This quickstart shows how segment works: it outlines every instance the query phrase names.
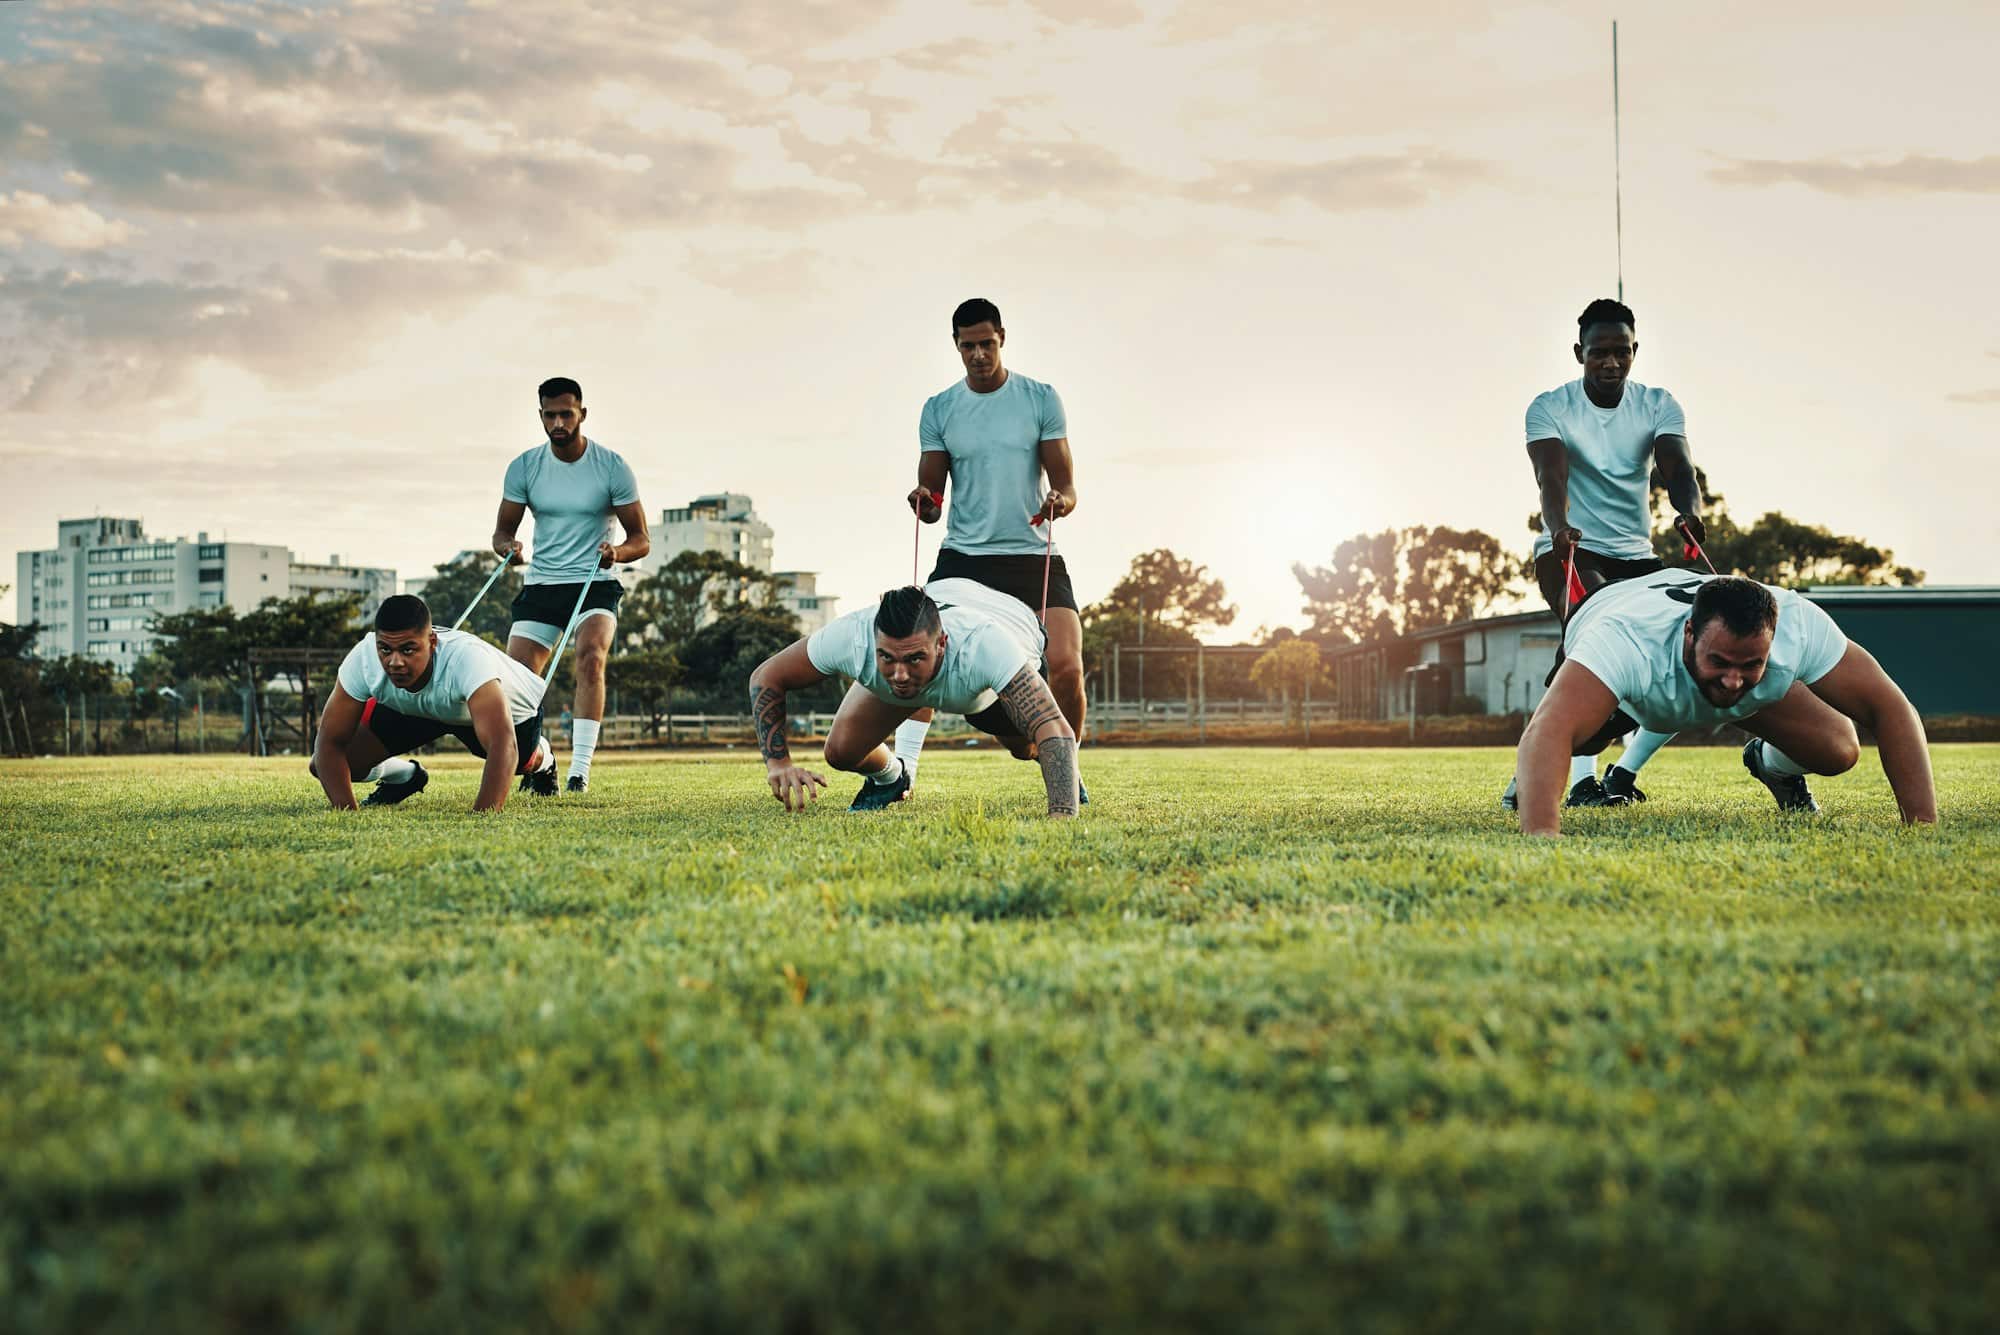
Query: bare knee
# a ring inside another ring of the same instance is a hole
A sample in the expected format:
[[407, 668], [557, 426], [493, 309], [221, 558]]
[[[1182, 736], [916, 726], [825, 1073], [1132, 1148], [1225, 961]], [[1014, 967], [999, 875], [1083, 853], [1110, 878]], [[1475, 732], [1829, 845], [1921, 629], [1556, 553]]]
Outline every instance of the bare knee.
[[853, 743], [844, 738], [830, 735], [823, 749], [823, 756], [827, 765], [836, 770], [851, 772], [858, 770], [871, 747], [857, 751]]
[[1082, 690], [1084, 675], [1082, 661], [1078, 659], [1052, 660], [1049, 665], [1049, 683], [1052, 692], [1073, 693]]
[[316, 758], [309, 759], [308, 766], [309, 774], [316, 779], [319, 778]]
[[593, 646], [579, 646], [576, 663], [576, 674], [579, 679], [601, 679], [605, 672], [608, 660], [608, 652], [604, 647]]
[[1859, 760], [1860, 752], [1859, 739], [1850, 724], [1842, 735], [1834, 740], [1829, 751], [1829, 768], [1824, 772], [1830, 775], [1842, 774], [1855, 767]]

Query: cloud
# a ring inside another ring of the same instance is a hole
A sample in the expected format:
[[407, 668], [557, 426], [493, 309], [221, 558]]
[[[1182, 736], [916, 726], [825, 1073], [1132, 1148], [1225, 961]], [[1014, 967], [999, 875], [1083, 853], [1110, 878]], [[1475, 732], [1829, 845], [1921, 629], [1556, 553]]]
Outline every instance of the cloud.
[[1418, 150], [1402, 154], [1357, 156], [1298, 163], [1248, 162], [1228, 165], [1187, 191], [1189, 198], [1265, 210], [1296, 202], [1331, 211], [1414, 207], [1428, 202], [1442, 193], [1495, 178], [1493, 167], [1481, 161], [1435, 150]]
[[1846, 197], [1940, 193], [2000, 193], [2000, 154], [1966, 160], [1911, 154], [1892, 162], [1852, 162], [1828, 158], [1799, 160], [1735, 159], [1710, 171], [1710, 178], [1725, 185], [1760, 187], [1794, 184]]
[[34, 192], [21, 190], [0, 194], [0, 245], [14, 246], [33, 241], [64, 251], [93, 251], [124, 244], [138, 231], [126, 222], [109, 220], [80, 202], [59, 202]]

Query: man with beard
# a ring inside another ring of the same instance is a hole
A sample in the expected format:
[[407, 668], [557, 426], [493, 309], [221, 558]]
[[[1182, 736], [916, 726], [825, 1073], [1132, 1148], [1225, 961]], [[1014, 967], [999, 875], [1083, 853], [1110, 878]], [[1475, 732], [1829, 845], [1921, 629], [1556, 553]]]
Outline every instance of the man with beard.
[[1905, 823], [1935, 823], [1937, 811], [1924, 727], [1914, 708], [1870, 653], [1847, 639], [1824, 611], [1794, 592], [1734, 576], [1714, 577], [1675, 570], [1606, 586], [1577, 607], [1565, 631], [1564, 663], [1524, 732], [1517, 759], [1522, 833], [1557, 836], [1567, 758], [1593, 754], [1636, 725], [1667, 732], [1731, 722], [1753, 735], [1742, 751], [1743, 764], [1773, 795], [1783, 812], [1818, 813], [1806, 776], [1843, 774], [1859, 759], [1857, 724], [1871, 732]]
[[848, 613], [763, 662], [750, 677], [751, 708], [771, 790], [788, 811], [803, 811], [827, 781], [791, 760], [787, 740], [786, 695], [839, 675], [853, 680], [829, 730], [824, 753], [830, 767], [860, 775], [881, 800], [854, 803], [851, 810], [879, 810], [908, 796], [909, 769], [884, 743], [918, 709], [963, 714], [975, 727], [995, 736], [1019, 759], [1039, 761], [1046, 788], [1049, 818], [1073, 817], [1079, 802], [1075, 736], [1039, 672], [1043, 637], [1033, 614], [1016, 599], [966, 579], [947, 579], [888, 591], [876, 605]]
[[[535, 514], [534, 551], [521, 591], [514, 600], [507, 652], [539, 678], [582, 595], [582, 608], [573, 634], [575, 694], [567, 791], [586, 792], [605, 705], [605, 672], [623, 588], [608, 567], [642, 559], [650, 552], [650, 540], [633, 470], [619, 455], [582, 432], [587, 413], [577, 381], [557, 376], [538, 386], [541, 424], [549, 442], [515, 457], [507, 469], [492, 544], [497, 554], [519, 557], [523, 547], [515, 536], [527, 511]], [[523, 779], [523, 787], [553, 793], [552, 777], [537, 774]], [[613, 517], [623, 528], [623, 541], [610, 540]]]

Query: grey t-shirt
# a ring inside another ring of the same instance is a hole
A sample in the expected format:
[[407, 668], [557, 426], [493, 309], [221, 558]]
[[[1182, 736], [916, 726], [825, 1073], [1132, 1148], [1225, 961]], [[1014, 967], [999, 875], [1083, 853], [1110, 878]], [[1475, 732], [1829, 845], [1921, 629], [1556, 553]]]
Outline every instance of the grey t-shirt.
[[920, 417], [920, 450], [949, 454], [951, 483], [945, 546], [964, 554], [1044, 554], [1049, 539], [1030, 522], [1043, 502], [1039, 443], [1067, 437], [1066, 419], [1060, 398], [1051, 386], [1010, 371], [1001, 387], [989, 393], [976, 393], [963, 380], [926, 401]]
[[938, 602], [946, 641], [941, 667], [926, 688], [913, 698], [898, 698], [881, 674], [875, 652], [875, 603], [845, 614], [813, 633], [807, 640], [807, 656], [821, 674], [848, 676], [882, 701], [902, 709], [934, 708], [957, 714], [974, 714], [988, 708], [1023, 669], [1038, 666], [1042, 653], [1042, 634], [1033, 612], [1015, 599], [966, 580], [935, 581], [926, 588]]
[[613, 572], [600, 566], [597, 550], [601, 542], [615, 539], [614, 509], [640, 499], [633, 471], [621, 456], [593, 438], [587, 438], [584, 454], [574, 462], [563, 462], [546, 443], [520, 454], [507, 468], [503, 485], [503, 499], [527, 505], [534, 517], [530, 564], [524, 581], [529, 584], [574, 583], [593, 578], [614, 579]]
[[389, 678], [376, 649], [376, 636], [372, 632], [351, 650], [338, 669], [337, 682], [351, 698], [362, 701], [372, 698], [404, 715], [455, 724], [470, 723], [469, 699], [484, 684], [497, 680], [507, 703], [510, 722], [518, 724], [538, 713], [545, 686], [535, 672], [471, 633], [440, 629], [430, 677], [417, 692], [397, 687]]
[[[1686, 435], [1684, 413], [1669, 391], [1626, 381], [1618, 407], [1604, 410], [1589, 400], [1580, 379], [1537, 396], [1526, 413], [1526, 441], [1561, 439], [1568, 454], [1568, 519], [1581, 533], [1583, 549], [1615, 560], [1642, 560], [1653, 556], [1649, 494], [1653, 442], [1658, 435]], [[1533, 551], [1536, 558], [1552, 549], [1552, 537], [1544, 531], [1536, 536]]]

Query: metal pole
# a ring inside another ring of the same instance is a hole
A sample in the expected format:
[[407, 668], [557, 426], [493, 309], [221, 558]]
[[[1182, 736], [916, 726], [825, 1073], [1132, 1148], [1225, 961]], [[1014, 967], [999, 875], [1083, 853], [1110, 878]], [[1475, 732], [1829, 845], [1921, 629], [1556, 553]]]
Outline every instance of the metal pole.
[[1617, 246], [1617, 280], [1618, 300], [1623, 301], [1622, 262], [1622, 132], [1620, 110], [1618, 40], [1617, 20], [1612, 21], [1612, 59], [1614, 94], [1614, 142], [1615, 210]]
[[85, 690], [80, 701], [80, 741], [82, 753], [86, 755], [90, 755], [90, 726], [89, 691]]
[[1205, 679], [1205, 646], [1198, 644], [1196, 649], [1197, 665], [1197, 696], [1199, 711], [1198, 738], [1205, 745], [1206, 739], [1206, 702]]
[[18, 750], [10, 719], [5, 708], [5, 698], [4, 691], [0, 691], [0, 725], [4, 725], [7, 751], [11, 753]]
[[64, 754], [67, 759], [71, 754], [71, 713], [66, 689], [63, 693], [64, 725]]
[[1313, 670], [1309, 672], [1306, 678], [1304, 690], [1303, 712], [1304, 722], [1304, 745], [1311, 746], [1312, 699], [1311, 692], [1312, 676], [1316, 675], [1317, 665], [1315, 661]]
[[18, 700], [17, 705], [22, 719], [23, 729], [23, 736], [26, 742], [26, 754], [33, 755], [34, 745], [29, 716], [24, 700]]
[[197, 679], [197, 713], [198, 735], [198, 751], [203, 754], [206, 750], [206, 731], [203, 687]]

